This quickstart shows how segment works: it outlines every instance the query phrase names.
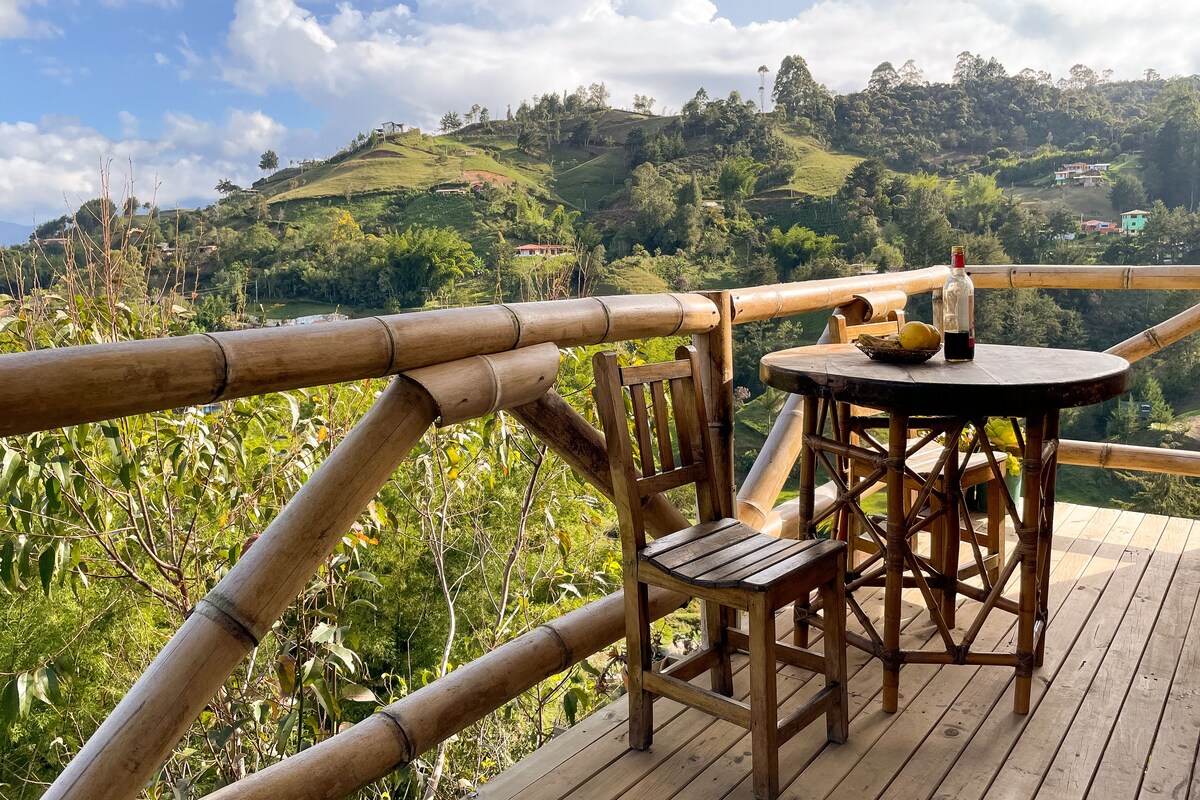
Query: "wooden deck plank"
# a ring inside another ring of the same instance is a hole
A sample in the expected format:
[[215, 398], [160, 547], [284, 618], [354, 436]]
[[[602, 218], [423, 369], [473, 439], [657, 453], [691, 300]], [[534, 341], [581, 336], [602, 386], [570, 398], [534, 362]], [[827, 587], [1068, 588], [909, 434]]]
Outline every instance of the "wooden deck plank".
[[[1152, 760], [1172, 762], [1170, 749], [1163, 750], [1156, 740], [1165, 711], [1168, 695], [1179, 666], [1200, 592], [1200, 526], [1189, 520], [1171, 520], [1187, 525], [1190, 530], [1183, 554], [1144, 654], [1130, 683], [1128, 692], [1087, 796], [1099, 800], [1112, 796], [1135, 797], [1140, 791], [1147, 763]], [[1191, 773], [1196, 742], [1194, 738], [1184, 746], [1186, 758], [1174, 760], [1173, 770], [1185, 774]]]
[[[1080, 635], [1063, 655], [1055, 659], [1059, 667], [1050, 675], [1042, 675], [1043, 690], [1026, 721], [1013, 720], [1008, 724], [1012, 732], [1008, 752], [999, 771], [978, 770], [968, 792], [956, 796], [963, 798], [981, 796], [994, 800], [1001, 798], [1029, 798], [1035, 796], [1043, 776], [1056, 755], [1065, 731], [1075, 714], [1114, 637], [1121, 618], [1133, 597], [1166, 523], [1166, 518], [1146, 516], [1141, 521], [1128, 545], [1119, 553], [1105, 552], [1112, 549], [1107, 543], [1100, 548], [1099, 556], [1112, 558], [1114, 570], [1098, 598], [1089, 607]], [[1006, 743], [998, 737], [993, 741], [1003, 747]], [[996, 752], [987, 761], [996, 762]], [[1053, 681], [1045, 688], [1045, 679]]]
[[[981, 797], [984, 793], [1029, 719], [1011, 715], [1011, 707], [1004, 709], [993, 706], [978, 726], [970, 741], [932, 795], [939, 800], [956, 800], [960, 797]], [[1091, 560], [1084, 576], [1080, 578], [1059, 611], [1059, 630], [1079, 631], [1108, 585], [1115, 567], [1142, 518], [1141, 514], [1131, 515], [1113, 511], [1114, 524]], [[1036, 705], [1060, 670], [1064, 659], [1074, 643], [1074, 637], [1059, 635], [1048, 640], [1045, 659], [1034, 680], [1031, 702]], [[1012, 681], [1006, 678], [1002, 697], [1011, 697]]]
[[[880, 795], [888, 800], [905, 800], [930, 797], [971, 742], [1011, 680], [1011, 675], [992, 670], [974, 672], [968, 685], [949, 706], [939, 723], [940, 735], [929, 735]], [[1078, 581], [1085, 575], [1100, 544], [1109, 534], [1120, 515], [1116, 510], [1109, 510], [1105, 513], [1092, 508], [1077, 507], [1072, 509], [1062, 508], [1056, 512], [1056, 519], [1063, 521], [1059, 529], [1065, 534], [1057, 541], [1072, 540], [1066, 552], [1059, 555], [1056, 547], [1055, 572], [1052, 576], [1050, 606], [1055, 615], [1054, 626], [1063, 625], [1057, 618], [1062, 605]], [[1109, 571], [1109, 564], [1091, 569]], [[1052, 627], [1051, 631], [1058, 633], [1061, 627]], [[945, 670], [954, 675], [959, 670]]]
[[[1013, 680], [1010, 668], [911, 664], [903, 669], [901, 711], [891, 716], [879, 710], [881, 664], [855, 649], [849, 650], [852, 728], [846, 745], [827, 745], [823, 725], [812, 725], [780, 748], [782, 798], [1023, 798], [1121, 800], [1137, 797], [1200, 797], [1196, 775], [1200, 730], [1200, 521], [1144, 516], [1136, 513], [1059, 504], [1051, 569], [1050, 623], [1045, 664], [1035, 672], [1032, 712], [1025, 718], [1011, 712]], [[628, 751], [626, 704], [620, 700], [586, 719], [478, 790], [479, 799], [571, 800], [749, 800], [750, 738], [742, 729], [664, 700], [656, 702], [656, 740], [649, 752]], [[779, 694], [784, 713], [818, 690], [821, 680], [787, 666], [780, 671]], [[904, 606], [906, 640], [920, 647], [936, 634], [912, 589]], [[988, 619], [978, 642], [1008, 648], [1015, 630], [1012, 616], [999, 612]], [[862, 595], [868, 615], [879, 614], [878, 591]]]
[[1172, 679], [1163, 715], [1157, 727], [1153, 753], [1148, 763], [1139, 797], [1197, 797], [1197, 749], [1200, 742], [1200, 713], [1196, 713], [1200, 700], [1200, 604], [1192, 612], [1179, 661]]
[[[744, 736], [689, 783], [679, 787], [673, 797], [689, 800], [717, 800], [721, 798], [752, 797], [752, 791], [749, 776], [750, 736]], [[824, 725], [814, 724], [800, 732], [780, 748], [780, 786], [787, 786], [811, 759], [846, 746], [827, 744]], [[878, 660], [871, 657], [849, 682], [849, 711], [852, 722], [881, 691], [882, 669]], [[902, 639], [903, 646], [918, 648], [927, 644], [937, 633], [929, 623], [923, 606], [910, 601], [905, 603]], [[873, 620], [878, 620], [882, 610], [882, 597], [876, 590], [868, 603], [864, 597], [864, 608]], [[855, 650], [849, 650], [848, 661], [861, 662]], [[914, 589], [905, 595], [912, 598], [919, 597], [918, 590]]]
[[[878, 797], [886, 791], [888, 796], [909, 798], [927, 796], [969, 741], [975, 728], [995, 704], [1012, 674], [1011, 668], [968, 666], [943, 666], [873, 747], [862, 759], [863, 768], [852, 770], [829, 795], [840, 797]], [[1064, 540], [1070, 542], [1067, 552], [1054, 554], [1051, 577], [1052, 590], [1048, 606], [1052, 631], [1056, 630], [1054, 619], [1065, 597], [1083, 571], [1099, 542], [1083, 535], [1096, 509], [1060, 505], [1055, 514]], [[992, 614], [978, 640], [981, 645], [997, 645], [1011, 634], [1016, 619], [1010, 615]], [[919, 751], [920, 755], [905, 781], [895, 781], [906, 770]]]
[[[1113, 639], [1108, 645], [1053, 761], [1044, 775], [1038, 794], [1051, 800], [1082, 798], [1087, 793], [1140, 662], [1146, 650], [1186, 545], [1191, 526], [1190, 520], [1168, 519], [1128, 607], [1121, 614]], [[1142, 765], [1129, 763], [1127, 754], [1121, 753], [1120, 759], [1127, 762], [1121, 766], [1140, 776]]]

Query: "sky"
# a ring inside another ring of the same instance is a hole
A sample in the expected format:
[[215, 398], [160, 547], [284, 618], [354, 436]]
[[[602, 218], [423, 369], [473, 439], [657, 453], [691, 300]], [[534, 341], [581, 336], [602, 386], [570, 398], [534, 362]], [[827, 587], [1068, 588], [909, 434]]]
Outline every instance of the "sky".
[[997, 58], [1013, 73], [1027, 66], [1061, 77], [1077, 62], [1133, 80], [1151, 68], [1166, 76], [1200, 73], [1200, 3], [1154, 0], [1132, 3], [1109, 0], [603, 0], [337, 0], [0, 0], [0, 219], [28, 225], [55, 218], [99, 194], [106, 174], [112, 197], [136, 196], [166, 209], [210, 203], [221, 178], [247, 185], [259, 176], [258, 159], [267, 148], [277, 151], [281, 162], [322, 157], [387, 120], [434, 131], [446, 110], [465, 111], [477, 102], [497, 118], [526, 98], [604, 81], [614, 106], [630, 107], [634, 93], [652, 96], [659, 113], [673, 113], [702, 86], [714, 97], [736, 90], [757, 100], [761, 66], [768, 67], [767, 94], [782, 57], [803, 55], [816, 79], [839, 93], [861, 89], [878, 63], [914, 60], [929, 80], [948, 80], [959, 51]]

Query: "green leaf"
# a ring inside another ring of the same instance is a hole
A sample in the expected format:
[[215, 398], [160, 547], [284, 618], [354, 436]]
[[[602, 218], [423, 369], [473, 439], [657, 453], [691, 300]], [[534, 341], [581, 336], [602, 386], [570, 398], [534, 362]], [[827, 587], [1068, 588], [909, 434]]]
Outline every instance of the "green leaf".
[[16, 586], [14, 564], [14, 556], [15, 550], [13, 538], [7, 538], [0, 548], [0, 582], [10, 589], [15, 590]]
[[339, 711], [339, 706], [330, 691], [325, 679], [322, 677], [313, 681], [311, 686], [317, 699], [327, 714], [335, 719], [340, 716]]
[[574, 725], [576, 720], [576, 716], [578, 709], [578, 699], [573, 692], [568, 691], [563, 697], [563, 709], [570, 725]]
[[336, 635], [337, 631], [336, 627], [323, 623], [318, 623], [314, 629], [310, 639], [316, 643], [325, 643], [332, 642]]
[[43, 549], [38, 559], [38, 570], [44, 592], [47, 597], [50, 595], [50, 589], [55, 569], [56, 561], [56, 549], [54, 545], [50, 545]]
[[34, 682], [34, 677], [32, 673], [23, 673], [16, 676], [15, 680], [18, 700], [18, 717], [24, 717], [28, 715], [32, 705], [33, 696], [31, 689]]
[[9, 680], [0, 693], [0, 733], [4, 732], [17, 720], [19, 713], [19, 705], [17, 677]]
[[376, 696], [369, 688], [349, 682], [343, 682], [338, 693], [340, 699], [358, 702], [379, 702]]
[[33, 675], [32, 691], [35, 697], [47, 705], [56, 706], [62, 703], [62, 697], [56, 672], [50, 667], [44, 667], [37, 670]]

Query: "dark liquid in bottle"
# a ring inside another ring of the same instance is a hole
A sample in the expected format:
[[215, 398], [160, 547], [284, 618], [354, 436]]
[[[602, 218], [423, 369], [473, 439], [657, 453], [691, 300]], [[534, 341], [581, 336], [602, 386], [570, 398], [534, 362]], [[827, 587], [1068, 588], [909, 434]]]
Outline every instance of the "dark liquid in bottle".
[[944, 356], [947, 361], [963, 361], [972, 360], [974, 355], [974, 340], [967, 332], [946, 332], [944, 336]]

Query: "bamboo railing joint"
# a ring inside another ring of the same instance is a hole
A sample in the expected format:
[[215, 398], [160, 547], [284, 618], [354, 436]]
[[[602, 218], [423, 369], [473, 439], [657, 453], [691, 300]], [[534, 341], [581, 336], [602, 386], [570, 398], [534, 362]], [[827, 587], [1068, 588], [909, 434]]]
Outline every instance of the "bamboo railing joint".
[[1132, 267], [1127, 267], [1124, 272], [1123, 279], [1123, 288], [1127, 289], [1131, 288], [1133, 281], [1133, 276]]
[[261, 640], [246, 624], [224, 608], [206, 598], [201, 598], [190, 613], [198, 614], [214, 622], [233, 634], [250, 648], [257, 647]]

